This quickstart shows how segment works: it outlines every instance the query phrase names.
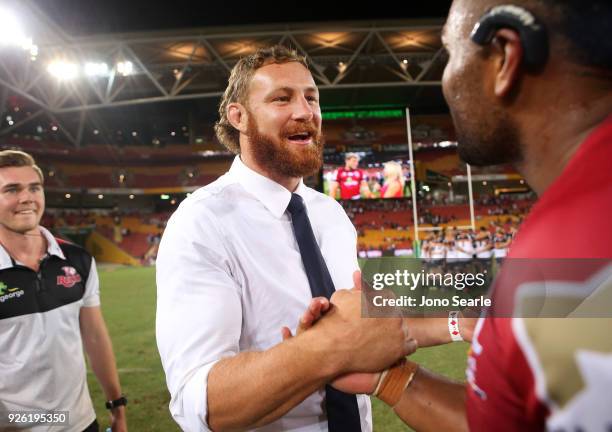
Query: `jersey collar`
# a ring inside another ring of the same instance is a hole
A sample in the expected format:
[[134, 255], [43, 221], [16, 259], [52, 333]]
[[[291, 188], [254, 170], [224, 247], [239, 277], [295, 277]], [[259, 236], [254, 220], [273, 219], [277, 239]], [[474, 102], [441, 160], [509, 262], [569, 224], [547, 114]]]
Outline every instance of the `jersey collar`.
[[[45, 227], [39, 226], [39, 229], [42, 235], [45, 239], [47, 243], [47, 255], [54, 255], [64, 260], [66, 259], [57, 241], [54, 237]], [[0, 270], [13, 267], [13, 262], [10, 256], [3, 246], [0, 245]]]

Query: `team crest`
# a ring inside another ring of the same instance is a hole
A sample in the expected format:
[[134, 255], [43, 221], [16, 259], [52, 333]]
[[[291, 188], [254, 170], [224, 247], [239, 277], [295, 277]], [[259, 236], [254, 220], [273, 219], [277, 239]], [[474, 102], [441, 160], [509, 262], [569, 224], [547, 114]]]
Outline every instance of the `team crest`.
[[69, 288], [73, 287], [77, 283], [81, 282], [81, 277], [76, 270], [76, 269], [70, 266], [66, 266], [61, 268], [65, 274], [63, 275], [57, 276], [57, 284]]

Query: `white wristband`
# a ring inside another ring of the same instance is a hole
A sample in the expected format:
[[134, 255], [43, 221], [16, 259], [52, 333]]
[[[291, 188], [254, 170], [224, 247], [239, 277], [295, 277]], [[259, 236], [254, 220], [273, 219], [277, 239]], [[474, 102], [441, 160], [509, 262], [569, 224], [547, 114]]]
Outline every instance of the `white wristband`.
[[463, 341], [462, 337], [459, 330], [459, 322], [458, 320], [460, 311], [449, 311], [448, 324], [449, 331], [452, 341]]

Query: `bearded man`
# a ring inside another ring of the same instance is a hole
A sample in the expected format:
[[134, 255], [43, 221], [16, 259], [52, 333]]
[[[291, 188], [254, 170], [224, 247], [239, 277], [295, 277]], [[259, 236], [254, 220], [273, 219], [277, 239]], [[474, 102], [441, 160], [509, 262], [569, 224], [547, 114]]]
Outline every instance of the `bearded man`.
[[[344, 394], [326, 385], [340, 375], [352, 372], [372, 372], [383, 369], [417, 348], [402, 319], [360, 320], [359, 293], [335, 288], [353, 287], [352, 273], [359, 268], [356, 257], [356, 232], [340, 205], [334, 199], [306, 187], [301, 179], [319, 170], [322, 163], [321, 118], [318, 90], [302, 56], [282, 46], [261, 49], [239, 61], [233, 69], [219, 109], [220, 118], [215, 128], [219, 141], [237, 155], [229, 171], [213, 183], [196, 191], [180, 205], [169, 221], [160, 245], [157, 263], [157, 342], [171, 395], [170, 412], [184, 431], [243, 429], [317, 431], [372, 430], [369, 398]], [[313, 314], [330, 303], [311, 301], [313, 297], [333, 295], [334, 303], [324, 323], [297, 337], [281, 342], [280, 327], [296, 328], [301, 312], [310, 304]], [[394, 340], [394, 350], [385, 346]]]

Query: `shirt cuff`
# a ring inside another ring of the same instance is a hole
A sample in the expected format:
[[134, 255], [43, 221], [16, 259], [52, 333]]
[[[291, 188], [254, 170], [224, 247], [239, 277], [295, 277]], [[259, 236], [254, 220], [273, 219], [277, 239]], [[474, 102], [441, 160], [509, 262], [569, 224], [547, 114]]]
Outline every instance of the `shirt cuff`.
[[208, 374], [217, 361], [205, 365], [200, 367], [187, 381], [177, 395], [173, 395], [170, 405], [170, 410], [174, 419], [179, 425], [183, 431], [190, 432], [209, 432], [211, 430], [207, 422], [207, 413], [208, 409], [207, 402], [207, 386]]

